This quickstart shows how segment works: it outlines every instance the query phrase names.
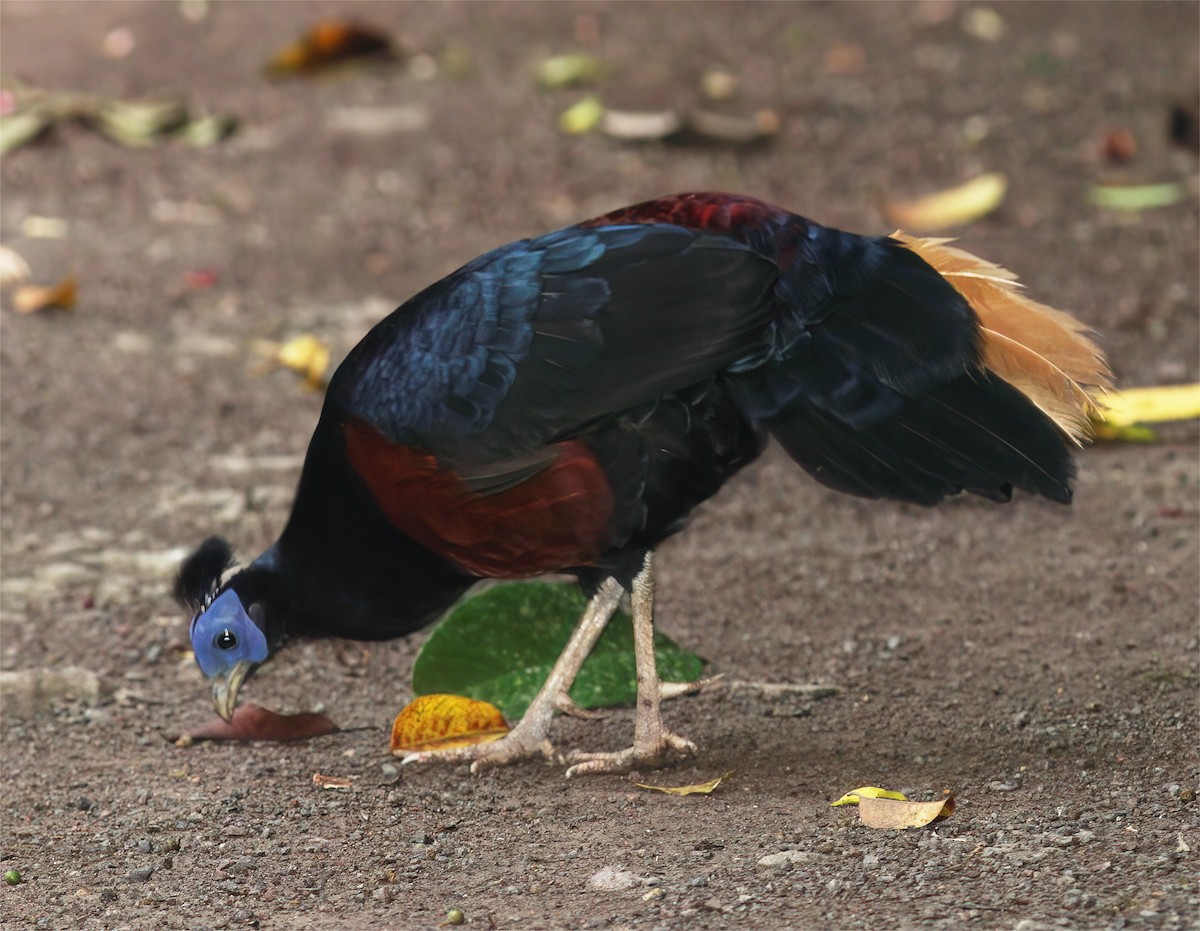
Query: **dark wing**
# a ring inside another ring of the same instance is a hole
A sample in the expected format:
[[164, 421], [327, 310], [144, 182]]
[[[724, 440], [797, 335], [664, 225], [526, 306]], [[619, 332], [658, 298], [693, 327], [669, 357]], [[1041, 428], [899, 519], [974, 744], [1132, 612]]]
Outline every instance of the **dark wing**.
[[543, 446], [569, 438], [598, 420], [688, 386], [748, 357], [760, 356], [776, 306], [773, 290], [779, 271], [774, 262], [728, 236], [661, 224], [637, 224], [586, 229], [574, 227], [487, 253], [413, 298], [372, 330], [341, 366], [330, 387], [330, 401], [395, 444], [429, 451], [483, 488], [502, 488], [537, 472], [545, 463]]

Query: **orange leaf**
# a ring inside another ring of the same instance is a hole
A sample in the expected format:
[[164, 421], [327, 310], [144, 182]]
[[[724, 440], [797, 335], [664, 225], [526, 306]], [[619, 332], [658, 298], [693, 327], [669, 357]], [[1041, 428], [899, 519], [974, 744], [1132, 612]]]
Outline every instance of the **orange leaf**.
[[489, 703], [460, 696], [441, 694], [429, 694], [417, 698], [402, 710], [394, 721], [391, 738], [391, 750], [394, 755], [402, 755], [416, 751], [441, 750], [489, 742], [504, 736], [509, 729], [500, 711]]
[[17, 289], [13, 296], [13, 306], [18, 312], [27, 314], [49, 309], [69, 310], [74, 307], [77, 297], [77, 281], [71, 276], [56, 284], [48, 286], [26, 285]]
[[357, 58], [376, 57], [389, 57], [392, 53], [391, 42], [386, 35], [372, 27], [344, 20], [330, 19], [319, 22], [299, 41], [283, 49], [268, 65], [268, 71], [277, 74], [315, 71]]

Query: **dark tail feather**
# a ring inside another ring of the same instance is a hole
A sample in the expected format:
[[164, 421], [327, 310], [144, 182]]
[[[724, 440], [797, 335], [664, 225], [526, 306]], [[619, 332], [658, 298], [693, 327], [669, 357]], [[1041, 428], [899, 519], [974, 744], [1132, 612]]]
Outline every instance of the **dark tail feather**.
[[1069, 504], [1071, 497], [1072, 462], [1066, 437], [1031, 403], [1009, 384], [987, 374], [962, 377], [915, 399], [909, 399], [893, 418], [859, 430], [808, 404], [796, 403], [768, 424], [770, 431], [799, 464], [830, 488], [866, 497], [881, 497], [929, 505], [964, 490], [998, 501], [1008, 500], [1014, 487]]
[[734, 393], [746, 414], [765, 424], [798, 463], [827, 485], [853, 494], [930, 504], [964, 490], [996, 500], [1008, 500], [1014, 487], [1069, 503], [1072, 472], [1069, 436], [1026, 395], [986, 367], [980, 316], [964, 295], [909, 245], [889, 238], [869, 239], [818, 227], [782, 277], [781, 296], [796, 306], [801, 335], [776, 361], [730, 377]]

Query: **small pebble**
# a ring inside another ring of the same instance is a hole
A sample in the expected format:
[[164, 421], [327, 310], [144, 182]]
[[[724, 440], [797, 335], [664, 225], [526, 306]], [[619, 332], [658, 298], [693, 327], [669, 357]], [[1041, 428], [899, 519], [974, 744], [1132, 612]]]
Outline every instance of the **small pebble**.
[[143, 866], [129, 872], [129, 882], [145, 882], [150, 879], [154, 871], [154, 866]]

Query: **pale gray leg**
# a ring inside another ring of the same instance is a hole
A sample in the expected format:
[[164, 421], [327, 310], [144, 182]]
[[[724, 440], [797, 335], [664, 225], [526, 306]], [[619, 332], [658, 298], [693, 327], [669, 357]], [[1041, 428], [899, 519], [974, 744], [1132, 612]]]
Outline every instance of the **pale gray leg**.
[[641, 571], [633, 580], [632, 591], [633, 630], [637, 681], [637, 702], [633, 745], [625, 750], [607, 753], [570, 752], [565, 758], [574, 764], [567, 771], [567, 777], [591, 773], [625, 772], [634, 767], [656, 767], [667, 761], [695, 753], [695, 745], [666, 729], [662, 721], [660, 685], [654, 652], [653, 631], [654, 577], [652, 552], [647, 552]]
[[555, 754], [548, 736], [555, 709], [571, 703], [567, 693], [595, 643], [619, 605], [623, 592], [622, 588], [614, 578], [605, 580], [589, 602], [576, 628], [537, 695], [516, 727], [501, 739], [494, 742], [441, 751], [425, 751], [409, 754], [401, 762], [472, 762], [472, 772], [477, 773], [483, 769], [541, 756], [554, 760]]

